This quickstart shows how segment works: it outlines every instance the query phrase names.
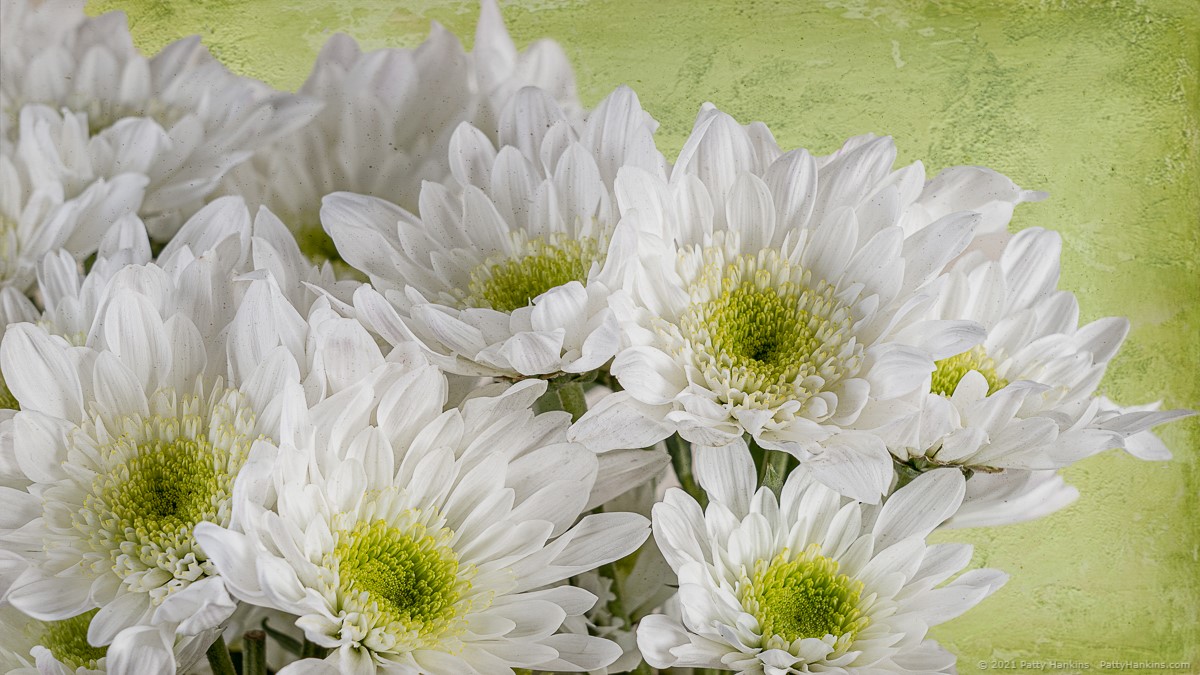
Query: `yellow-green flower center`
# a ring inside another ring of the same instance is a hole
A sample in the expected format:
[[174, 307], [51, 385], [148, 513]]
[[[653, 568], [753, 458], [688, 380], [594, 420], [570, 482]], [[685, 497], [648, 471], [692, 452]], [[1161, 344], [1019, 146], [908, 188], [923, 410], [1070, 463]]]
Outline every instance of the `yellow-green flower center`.
[[1010, 384], [1007, 380], [999, 376], [996, 371], [997, 363], [979, 346], [972, 349], [936, 362], [936, 369], [932, 375], [930, 392], [948, 397], [952, 395], [963, 378], [971, 371], [979, 372], [985, 379], [988, 385], [988, 396]]
[[127, 417], [118, 421], [121, 428], [107, 430], [111, 437], [92, 452], [100, 464], [84, 493], [81, 508], [70, 515], [70, 527], [91, 545], [85, 555], [86, 564], [93, 574], [115, 573], [130, 590], [150, 593], [155, 602], [216, 571], [192, 536], [196, 524], [207, 521], [223, 526], [229, 523], [233, 483], [256, 437], [250, 435], [255, 416], [240, 393], [229, 390], [215, 393], [206, 408], [196, 396], [181, 397], [180, 406], [184, 412], [175, 416]]
[[786, 549], [769, 561], [761, 560], [755, 563], [752, 579], [739, 589], [739, 598], [744, 608], [758, 620], [764, 640], [777, 635], [789, 644], [797, 639], [834, 637], [841, 648], [848, 646], [859, 632], [868, 625], [869, 619], [858, 606], [863, 583], [838, 573], [838, 562], [821, 555], [819, 545], [813, 544], [799, 556], [792, 558]]
[[7, 386], [2, 375], [0, 375], [0, 409], [20, 410], [20, 405]]
[[97, 669], [98, 661], [106, 656], [107, 647], [94, 647], [87, 640], [88, 626], [98, 609], [65, 620], [42, 623], [43, 631], [37, 640], [38, 644], [50, 651], [53, 656], [72, 671], [80, 668]]
[[776, 251], [766, 250], [755, 256], [742, 255], [728, 264], [712, 260], [700, 272], [688, 291], [694, 300], [677, 322], [683, 350], [692, 352], [695, 365], [713, 389], [737, 405], [772, 408], [790, 400], [803, 401], [825, 389], [826, 385], [857, 372], [863, 351], [850, 332], [853, 319], [849, 309], [834, 299], [834, 288], [822, 281], [814, 282], [810, 273], [781, 259]]
[[457, 555], [449, 543], [454, 533], [444, 528], [431, 531], [419, 522], [408, 523], [402, 529], [382, 520], [360, 521], [351, 530], [339, 532], [333, 554], [338, 575], [338, 592], [345, 610], [359, 612], [372, 616], [371, 625], [385, 627], [393, 636], [405, 635], [412, 646], [436, 645], [446, 633], [457, 636], [465, 627], [458, 604], [470, 588], [471, 566], [461, 570]]
[[304, 225], [293, 231], [301, 253], [314, 264], [321, 265], [328, 262], [331, 266], [337, 279], [351, 279], [365, 283], [369, 280], [366, 275], [343, 260], [333, 240], [319, 223], [314, 225]]
[[593, 238], [570, 239], [560, 237], [549, 240], [536, 238], [524, 243], [522, 255], [504, 258], [491, 258], [477, 266], [471, 273], [464, 305], [468, 307], [486, 307], [502, 312], [510, 312], [530, 304], [536, 298], [545, 292], [573, 281], [585, 283], [592, 264], [602, 262], [603, 256], [598, 242]]
[[341, 261], [342, 259], [333, 240], [320, 225], [316, 224], [299, 227], [294, 232], [298, 245], [302, 254], [316, 264], [321, 264], [328, 261]]

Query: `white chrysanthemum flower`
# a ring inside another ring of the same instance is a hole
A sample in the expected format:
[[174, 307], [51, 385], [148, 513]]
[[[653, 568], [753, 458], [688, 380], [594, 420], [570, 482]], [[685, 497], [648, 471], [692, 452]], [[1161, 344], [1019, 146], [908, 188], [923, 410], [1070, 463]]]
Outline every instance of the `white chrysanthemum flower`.
[[21, 109], [18, 137], [14, 143], [0, 137], [0, 285], [25, 292], [34, 281], [36, 265], [46, 253], [64, 248], [80, 261], [96, 251], [102, 237], [119, 218], [136, 212], [142, 201], [150, 163], [165, 142], [165, 133], [155, 122], [143, 119], [125, 120], [99, 134], [89, 136], [86, 114], [61, 112], [37, 105]]
[[996, 258], [1012, 236], [1008, 229], [1015, 207], [1021, 203], [1041, 201], [1048, 196], [1045, 192], [1022, 189], [1007, 177], [985, 167], [969, 166], [955, 166], [944, 170], [926, 184], [917, 199], [905, 208], [900, 224], [907, 234], [911, 234], [947, 215], [963, 211], [973, 211], [980, 217], [972, 240], [963, 255], [977, 251]]
[[520, 86], [530, 85], [545, 89], [574, 116], [579, 116], [571, 67], [558, 44], [543, 39], [519, 54], [504, 26], [495, 0], [483, 3], [473, 52], [465, 53], [457, 38], [435, 22], [430, 37], [416, 49], [385, 49], [363, 53], [353, 39], [340, 33], [329, 38], [299, 94], [322, 101], [324, 106], [314, 121], [259, 152], [251, 161], [238, 167], [226, 180], [226, 189], [246, 197], [249, 202], [265, 204], [294, 231], [305, 253], [317, 259], [339, 259], [319, 220], [322, 197], [341, 191], [378, 197], [416, 213], [422, 181], [444, 182], [450, 178], [450, 141], [455, 128], [464, 121], [474, 123], [493, 141], [497, 138], [496, 119]]
[[897, 458], [915, 471], [940, 466], [956, 466], [973, 472], [963, 512], [953, 521], [957, 525], [993, 525], [1039, 517], [1069, 504], [1078, 494], [1055, 474], [1055, 470], [1108, 449], [1126, 447], [1142, 458], [1167, 459], [1171, 454], [1149, 432], [1150, 427], [1188, 415], [1192, 412], [1137, 410], [1123, 414], [1109, 402], [1093, 396], [1109, 363], [1130, 328], [1126, 319], [1111, 316], [1079, 327], [1079, 307], [1073, 294], [1058, 289], [1060, 241], [1058, 234], [1032, 227], [1014, 236], [995, 261], [977, 253], [965, 257], [953, 266], [931, 315], [934, 320], [967, 319], [982, 325], [988, 334], [981, 344], [937, 362], [925, 385], [912, 399], [902, 399], [857, 421], [882, 435]]
[[637, 641], [648, 663], [656, 667], [702, 667], [771, 675], [804, 672], [873, 673], [954, 673], [955, 657], [925, 638], [929, 627], [959, 616], [1001, 586], [1008, 577], [995, 569], [969, 570], [947, 585], [939, 586], [969, 563], [972, 548], [961, 544], [926, 545], [926, 536], [957, 509], [965, 491], [964, 479], [957, 470], [941, 470], [927, 473], [889, 497], [882, 507], [868, 507], [844, 499], [798, 470], [790, 475], [778, 499], [768, 487], [755, 491], [753, 460], [741, 442], [721, 453], [706, 453], [698, 458], [697, 475], [712, 500], [705, 511], [681, 490], [672, 490], [653, 512], [655, 540], [679, 578], [679, 619], [659, 614], [642, 619]]
[[[372, 342], [365, 333], [350, 339], [349, 324], [331, 309], [331, 302], [343, 311], [355, 284], [335, 281], [331, 267], [314, 267], [302, 254], [286, 227], [271, 213], [261, 208], [253, 219], [240, 198], [228, 197], [213, 201], [190, 219], [157, 258], [157, 265], [173, 273], [222, 249], [221, 255], [232, 262], [226, 274], [247, 274], [246, 280], [259, 279], [249, 286], [230, 332], [243, 337], [249, 344], [286, 344], [305, 371], [304, 384], [310, 400], [317, 401], [342, 377], [332, 370], [354, 367], [355, 359], [343, 364], [339, 351], [330, 351], [329, 346]], [[151, 261], [151, 246], [140, 219], [127, 213], [105, 233], [88, 273], [83, 274], [75, 257], [63, 249], [42, 258], [33, 292], [41, 307], [10, 286], [0, 287], [0, 339], [9, 325], [29, 321], [75, 345], [83, 345], [99, 316], [113, 276], [128, 264], [141, 265]], [[24, 475], [15, 464], [11, 419], [19, 404], [7, 388], [0, 371], [0, 486], [25, 487]], [[364, 350], [350, 350], [361, 359]], [[263, 322], [262, 316], [271, 316], [273, 321]], [[306, 338], [297, 337], [312, 328]]]
[[232, 239], [230, 243], [191, 260], [182, 249], [165, 268], [154, 265], [127, 266], [112, 276], [80, 346], [29, 323], [8, 326], [0, 350], [0, 369], [21, 410], [11, 418], [13, 451], [27, 489], [4, 490], [0, 538], [6, 550], [22, 557], [28, 566], [7, 592], [7, 601], [40, 621], [63, 620], [98, 607], [87, 634], [92, 645], [107, 645], [124, 630], [150, 625], [183, 635], [199, 635], [218, 626], [234, 608], [215, 567], [193, 537], [192, 527], [203, 520], [230, 526], [232, 497], [243, 480], [253, 481], [264, 440], [279, 437], [284, 410], [304, 406], [298, 363], [286, 349], [274, 347], [239, 325], [258, 319], [238, 311], [245, 284], [232, 280], [240, 252]]
[[436, 363], [451, 372], [512, 378], [591, 372], [607, 364], [619, 346], [619, 330], [608, 304], [609, 293], [621, 285], [632, 239], [621, 225], [612, 187], [619, 168], [634, 165], [648, 175], [662, 175], [663, 161], [651, 138], [657, 124], [642, 110], [634, 92], [622, 87], [605, 99], [583, 124], [573, 124], [548, 94], [530, 87], [518, 93], [500, 125], [500, 150], [496, 150], [483, 132], [468, 125], [460, 126], [451, 142], [452, 185], [426, 183], [422, 191], [420, 219], [380, 199], [340, 193], [326, 197], [321, 219], [347, 262], [368, 275], [372, 286], [357, 290], [354, 301], [357, 318], [393, 345], [413, 338], [429, 349]]
[[97, 612], [93, 610], [69, 619], [46, 622], [30, 618], [7, 603], [0, 606], [0, 669], [11, 675], [76, 675], [169, 673], [184, 672], [203, 657], [207, 642], [197, 638], [180, 638], [175, 644], [171, 644], [170, 636], [152, 627], [144, 627], [121, 632], [111, 647], [95, 647], [87, 641], [88, 624]]
[[969, 243], [978, 214], [954, 212], [906, 237], [899, 221], [923, 188], [923, 169], [917, 164], [892, 172], [896, 151], [889, 138], [855, 139], [834, 158], [819, 162], [802, 149], [782, 153], [761, 123], [743, 128], [726, 115], [706, 105], [668, 181], [631, 167], [621, 171], [615, 190], [626, 220], [638, 223], [641, 237], [640, 276], [630, 296], [614, 301], [630, 344], [615, 358], [610, 370], [625, 389], [580, 420], [572, 437], [590, 444], [616, 442], [634, 434], [621, 410], [639, 414], [646, 444], [675, 432], [700, 446], [724, 446], [749, 433], [760, 446], [793, 453], [824, 482], [862, 501], [876, 501], [892, 478], [892, 462], [881, 440], [870, 434], [844, 430], [871, 404], [896, 398], [917, 388], [939, 358], [950, 356], [978, 341], [979, 329], [964, 321], [926, 322], [921, 311], [937, 296], [929, 281]]
[[[83, 17], [75, 3], [49, 2], [47, 8], [64, 28], [45, 30], [46, 12], [25, 7], [5, 12], [6, 27], [5, 58], [0, 66], [0, 131], [11, 137], [19, 111], [28, 104], [40, 104], [86, 114], [89, 135], [95, 135], [127, 118], [151, 118], [166, 130], [166, 142], [147, 157], [149, 183], [139, 211], [155, 239], [166, 241], [216, 187], [221, 178], [235, 165], [247, 159], [255, 149], [299, 127], [316, 112], [316, 103], [274, 91], [261, 83], [233, 75], [207, 52], [196, 35], [171, 44], [150, 60], [135, 49], [122, 12], [111, 12], [95, 18]], [[30, 5], [32, 0], [14, 0], [4, 5]], [[10, 51], [21, 57], [9, 59]]]
[[497, 396], [477, 396], [446, 412], [447, 380], [433, 367], [388, 363], [355, 385], [311, 408], [311, 425], [298, 434], [298, 446], [282, 445], [274, 489], [278, 495], [276, 510], [266, 511], [249, 498], [235, 505], [243, 533], [210, 524], [197, 525], [197, 538], [218, 563], [230, 592], [243, 601], [292, 613], [308, 639], [331, 651], [324, 662], [301, 661], [284, 672], [511, 673], [513, 668], [580, 671], [607, 665], [621, 653], [617, 646], [596, 636], [556, 634], [564, 619], [584, 613], [597, 599], [582, 588], [550, 585], [625, 556], [637, 548], [649, 534], [645, 517], [629, 513], [590, 514], [577, 522], [596, 478], [597, 461], [592, 452], [564, 441], [569, 415], [559, 412], [535, 416], [529, 408], [547, 386], [541, 380], [518, 383]]

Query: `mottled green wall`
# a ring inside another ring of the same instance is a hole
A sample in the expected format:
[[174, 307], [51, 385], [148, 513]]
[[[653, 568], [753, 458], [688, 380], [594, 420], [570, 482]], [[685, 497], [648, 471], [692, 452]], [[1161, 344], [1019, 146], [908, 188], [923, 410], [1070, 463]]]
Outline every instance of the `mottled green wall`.
[[[518, 44], [546, 35], [561, 41], [576, 66], [583, 100], [592, 105], [617, 84], [630, 83], [662, 124], [659, 142], [669, 155], [678, 151], [699, 105], [709, 99], [744, 121], [765, 120], [783, 146], [831, 152], [844, 137], [869, 131], [894, 134], [904, 162], [922, 158], [931, 173], [950, 164], [977, 163], [997, 168], [1024, 186], [1050, 191], [1051, 200], [1022, 208], [1013, 225], [1057, 228], [1065, 237], [1063, 285], [1079, 293], [1085, 320], [1118, 313], [1131, 317], [1134, 331], [1103, 385], [1110, 397], [1130, 403], [1163, 398], [1168, 405], [1200, 407], [1197, 367], [1200, 362], [1200, 91], [1200, 2], [1001, 2], [948, 0], [932, 5], [915, 2], [778, 2], [751, 0], [718, 4], [683, 0], [519, 0], [503, 8]], [[1177, 459], [1153, 465], [1110, 453], [1066, 471], [1083, 496], [1072, 508], [1036, 523], [952, 535], [976, 543], [978, 563], [1005, 568], [1014, 578], [997, 596], [933, 635], [959, 655], [962, 672], [977, 672], [980, 659], [1079, 661], [1102, 673], [1101, 660], [1191, 661], [1189, 672], [1200, 672], [1200, 470], [1197, 465], [1200, 425], [1191, 420], [1162, 432]], [[231, 68], [288, 89], [298, 86], [329, 30], [347, 31], [369, 47], [416, 45], [436, 19], [469, 42], [477, 11], [473, 3], [442, 0], [280, 0], [253, 2], [230, 0], [93, 0], [91, 10], [125, 9], [140, 47], [150, 51], [184, 34], [197, 33]]]

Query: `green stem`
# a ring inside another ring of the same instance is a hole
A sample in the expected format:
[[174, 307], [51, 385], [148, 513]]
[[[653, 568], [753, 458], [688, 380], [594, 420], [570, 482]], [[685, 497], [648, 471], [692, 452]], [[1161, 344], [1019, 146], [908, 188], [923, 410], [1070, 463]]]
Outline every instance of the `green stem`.
[[702, 508], [706, 507], [708, 499], [706, 494], [696, 481], [692, 471], [692, 449], [690, 444], [676, 433], [666, 439], [665, 443], [671, 458], [674, 470], [682, 488], [698, 502]]
[[302, 653], [303, 645], [300, 641], [288, 635], [269, 626], [266, 618], [261, 623], [261, 629], [272, 639], [292, 655], [298, 656]]
[[606, 563], [599, 568], [598, 572], [603, 576], [607, 577], [611, 580], [612, 584], [613, 599], [608, 603], [609, 610], [613, 615], [622, 619], [626, 628], [630, 627], [632, 622], [623, 604], [623, 586], [618, 577], [617, 568], [615, 563]]
[[207, 658], [214, 675], [236, 675], [236, 671], [233, 664], [229, 651], [222, 635], [218, 637], [209, 647], [206, 652]]
[[630, 671], [630, 675], [655, 675], [655, 670], [648, 664], [643, 661], [632, 671]]
[[311, 658], [323, 659], [327, 655], [328, 651], [315, 643], [305, 638], [302, 645], [301, 656], [302, 659]]
[[572, 418], [572, 422], [578, 421], [587, 411], [587, 404], [582, 384], [576, 381], [572, 381], [563, 384], [558, 389], [558, 395], [561, 405], [561, 409], [570, 413]]
[[242, 675], [267, 675], [266, 654], [266, 632], [259, 630], [251, 630], [244, 633], [243, 638], [243, 662]]
[[547, 388], [546, 392], [542, 395], [534, 402], [533, 409], [536, 414], [541, 414], [552, 411], [559, 411], [563, 410], [562, 403], [556, 386], [551, 382]]

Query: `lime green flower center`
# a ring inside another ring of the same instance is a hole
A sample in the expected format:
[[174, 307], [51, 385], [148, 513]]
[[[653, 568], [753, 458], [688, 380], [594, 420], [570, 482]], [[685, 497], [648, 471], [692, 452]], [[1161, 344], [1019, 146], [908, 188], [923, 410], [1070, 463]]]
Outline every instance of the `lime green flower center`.
[[979, 372], [985, 379], [988, 385], [988, 396], [1010, 384], [1007, 380], [999, 376], [996, 370], [997, 363], [979, 346], [972, 349], [936, 362], [936, 369], [932, 376], [930, 392], [944, 396], [951, 396], [963, 378], [970, 371]]
[[711, 387], [736, 404], [754, 407], [775, 407], [788, 400], [804, 401], [823, 390], [827, 384], [857, 372], [863, 351], [850, 333], [853, 320], [850, 311], [834, 298], [834, 288], [821, 281], [814, 283], [810, 273], [781, 259], [775, 251], [765, 250], [757, 256], [741, 256], [726, 265], [714, 260], [704, 267], [689, 290], [694, 301], [678, 320], [679, 335]]
[[114, 481], [109, 485], [105, 495], [114, 515], [138, 529], [162, 536], [203, 521], [216, 514], [220, 496], [227, 496], [231, 479], [223, 470], [228, 458], [213, 449], [205, 438], [195, 440], [158, 441], [141, 446], [139, 454], [124, 465], [122, 473], [128, 476], [121, 481]]
[[185, 412], [176, 416], [127, 417], [118, 421], [121, 428], [107, 430], [113, 436], [97, 448], [101, 466], [86, 489], [81, 508], [70, 516], [71, 527], [89, 541], [91, 552], [84, 555], [93, 573], [102, 574], [110, 570], [132, 590], [150, 593], [157, 602], [204, 576], [217, 573], [192, 536], [196, 524], [207, 521], [223, 526], [229, 524], [233, 483], [256, 437], [251, 436], [255, 416], [239, 392], [229, 390], [213, 395], [207, 415], [197, 396], [181, 397], [180, 406]]
[[303, 226], [294, 231], [295, 236], [301, 253], [313, 262], [319, 264], [329, 261], [341, 261], [342, 259], [333, 240], [320, 224]]
[[445, 633], [458, 634], [465, 628], [458, 603], [470, 589], [471, 566], [461, 570], [458, 557], [449, 544], [454, 533], [444, 528], [432, 531], [417, 521], [399, 529], [382, 520], [360, 521], [351, 530], [339, 532], [333, 553], [339, 578], [339, 594], [347, 608], [372, 615], [374, 625], [386, 626], [392, 634], [407, 634], [426, 646], [435, 645]]
[[0, 409], [20, 410], [20, 404], [7, 386], [2, 375], [0, 375]]
[[464, 305], [470, 307], [485, 307], [507, 313], [528, 305], [536, 298], [547, 291], [575, 280], [585, 284], [592, 264], [602, 262], [603, 258], [598, 240], [585, 237], [577, 240], [560, 237], [549, 240], [537, 237], [525, 243], [520, 256], [487, 260], [476, 267], [471, 273]]
[[752, 579], [740, 589], [739, 598], [746, 610], [758, 620], [764, 639], [777, 635], [789, 644], [797, 639], [835, 637], [840, 646], [847, 646], [870, 622], [858, 605], [864, 584], [837, 572], [838, 562], [821, 555], [819, 545], [813, 544], [799, 556], [792, 559], [786, 549], [769, 561], [761, 560], [755, 563]]
[[331, 264], [335, 275], [339, 279], [353, 279], [364, 283], [368, 281], [367, 276], [343, 260], [333, 240], [319, 224], [303, 226], [293, 231], [302, 254], [313, 263], [317, 265], [322, 265], [327, 262]]
[[97, 613], [98, 609], [65, 620], [43, 623], [44, 630], [37, 642], [72, 671], [79, 668], [97, 669], [98, 661], [106, 656], [107, 647], [94, 647], [87, 640], [88, 628], [92, 618]]

